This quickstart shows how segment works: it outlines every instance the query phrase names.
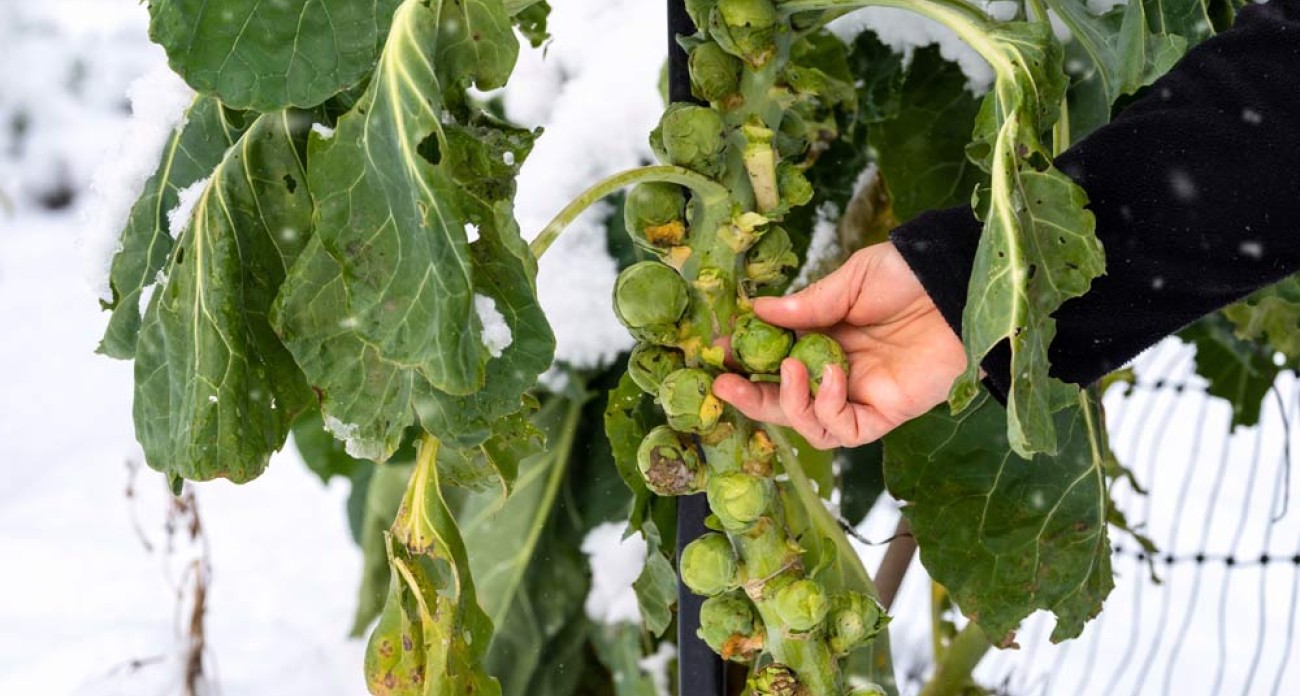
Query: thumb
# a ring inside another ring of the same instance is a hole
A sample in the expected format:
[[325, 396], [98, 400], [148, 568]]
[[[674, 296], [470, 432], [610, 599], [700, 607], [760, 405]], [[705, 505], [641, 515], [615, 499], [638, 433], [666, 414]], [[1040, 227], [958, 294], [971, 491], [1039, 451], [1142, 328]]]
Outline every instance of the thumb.
[[754, 310], [757, 316], [767, 322], [792, 329], [814, 329], [832, 326], [844, 320], [853, 306], [865, 279], [866, 264], [864, 253], [853, 254], [844, 265], [803, 290], [784, 297], [771, 297], [759, 298], [754, 301]]

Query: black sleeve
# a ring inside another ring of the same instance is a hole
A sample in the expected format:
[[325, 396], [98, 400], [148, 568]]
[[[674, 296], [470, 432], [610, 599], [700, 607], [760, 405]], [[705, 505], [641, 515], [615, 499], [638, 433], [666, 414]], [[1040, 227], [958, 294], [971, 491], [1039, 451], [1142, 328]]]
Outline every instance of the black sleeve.
[[[1058, 333], [1048, 351], [1054, 376], [1073, 383], [1088, 385], [1166, 336], [1201, 317], [1300, 270], [1300, 0], [1275, 0], [1242, 8], [1232, 29], [1199, 44], [1112, 123], [1099, 129], [1062, 154], [1055, 163], [1087, 192], [1108, 266], [1086, 295], [1067, 301], [1055, 314]], [[969, 207], [926, 212], [893, 232], [893, 241], [949, 323], [958, 331], [981, 227]], [[1009, 348], [1004, 340], [983, 362], [992, 388], [1004, 395], [1009, 386]]]

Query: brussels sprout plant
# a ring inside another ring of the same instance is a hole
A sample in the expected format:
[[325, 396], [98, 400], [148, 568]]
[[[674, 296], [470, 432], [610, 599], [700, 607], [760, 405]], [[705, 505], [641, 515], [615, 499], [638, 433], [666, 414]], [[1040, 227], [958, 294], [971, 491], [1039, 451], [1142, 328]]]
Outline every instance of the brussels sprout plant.
[[[523, 39], [541, 45], [550, 8], [544, 0], [296, 0], [226, 3], [219, 17], [198, 2], [150, 1], [151, 35], [197, 94], [129, 217], [111, 273], [113, 302], [101, 353], [135, 362], [135, 427], [147, 461], [178, 490], [186, 481], [255, 480], [291, 434], [315, 472], [349, 479], [354, 533], [366, 556], [355, 631], [369, 634], [365, 680], [374, 695], [643, 693], [653, 687], [636, 666], [678, 620], [675, 575], [702, 597], [697, 638], [741, 671], [755, 696], [896, 694], [884, 604], [830, 502], [866, 494], [847, 483], [857, 472], [783, 428], [751, 421], [712, 394], [713, 379], [728, 371], [771, 382], [787, 357], [807, 366], [815, 395], [827, 365], [851, 369], [842, 346], [821, 332], [797, 334], [755, 316], [754, 299], [783, 293], [925, 209], [970, 203], [984, 226], [962, 327], [971, 369], [954, 386], [949, 405], [900, 427], [886, 439], [882, 466], [941, 596], [970, 620], [956, 636], [936, 636], [938, 668], [925, 694], [960, 694], [984, 650], [1011, 646], [1020, 621], [1041, 608], [1056, 613], [1055, 641], [1076, 637], [1112, 588], [1107, 525], [1125, 526], [1108, 500], [1109, 480], [1126, 472], [1109, 451], [1097, 390], [1081, 391], [1047, 376], [1053, 312], [1105, 270], [1085, 194], [1050, 161], [1228, 17], [1219, 3], [1127, 3], [1098, 16], [1080, 0], [1027, 0], [1003, 21], [962, 0], [684, 0], [694, 30], [674, 37], [686, 69], [646, 143], [659, 161], [594, 183], [541, 230], [521, 230], [514, 213], [515, 182], [540, 133], [510, 124], [489, 94], [509, 83]], [[538, 261], [567, 226], [598, 200], [626, 191], [621, 215], [608, 219], [609, 245], [620, 256], [611, 309], [638, 344], [612, 366], [579, 370], [555, 361], [555, 339], [537, 296]], [[579, 548], [585, 534], [613, 518], [646, 540], [646, 566], [634, 586], [644, 623], [603, 625], [582, 612], [590, 571]], [[927, 47], [905, 62], [869, 31], [855, 37], [827, 25], [866, 6], [900, 8], [947, 27], [993, 69], [988, 93], [973, 98], [960, 71]], [[675, 556], [672, 523], [676, 502], [693, 494], [709, 502], [708, 531]], [[1256, 355], [1293, 338], [1259, 330], [1257, 297], [1220, 317]], [[980, 360], [1006, 343], [1013, 379], [1004, 407], [979, 387]], [[199, 192], [187, 220], [167, 217], [186, 189]]]

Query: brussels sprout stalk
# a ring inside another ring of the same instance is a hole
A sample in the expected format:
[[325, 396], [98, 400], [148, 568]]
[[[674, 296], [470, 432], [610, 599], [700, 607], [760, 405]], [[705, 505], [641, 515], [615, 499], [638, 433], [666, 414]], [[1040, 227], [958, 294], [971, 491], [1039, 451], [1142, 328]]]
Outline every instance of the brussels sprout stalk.
[[744, 165], [752, 186], [759, 212], [766, 213], [773, 211], [780, 205], [780, 197], [778, 189], [776, 152], [773, 146], [774, 133], [754, 117], [741, 128], [746, 142], [743, 153]]

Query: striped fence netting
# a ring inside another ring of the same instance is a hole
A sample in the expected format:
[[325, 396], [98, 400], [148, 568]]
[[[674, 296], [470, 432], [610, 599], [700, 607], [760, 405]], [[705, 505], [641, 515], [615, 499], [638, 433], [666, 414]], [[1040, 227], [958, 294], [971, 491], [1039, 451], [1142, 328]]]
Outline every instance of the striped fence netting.
[[[992, 693], [1020, 696], [1139, 696], [1300, 695], [1300, 472], [1293, 471], [1300, 453], [1300, 383], [1285, 371], [1263, 402], [1258, 426], [1232, 428], [1232, 406], [1226, 401], [1206, 394], [1205, 382], [1194, 372], [1194, 349], [1170, 339], [1136, 361], [1136, 385], [1112, 387], [1104, 399], [1113, 448], [1121, 461], [1134, 472], [1145, 494], [1120, 481], [1114, 487], [1114, 502], [1159, 548], [1153, 555], [1124, 532], [1112, 529], [1116, 586], [1103, 611], [1077, 639], [1053, 646], [1048, 640], [1053, 623], [1051, 615], [1034, 615], [1017, 635], [1021, 649], [991, 652], [975, 671], [976, 680]], [[905, 693], [916, 693], [931, 667], [930, 580], [914, 559], [893, 610], [901, 619], [892, 625], [896, 664]], [[898, 520], [897, 501], [884, 500], [859, 527], [866, 538], [888, 538]], [[868, 564], [879, 559], [882, 547], [864, 548]]]

